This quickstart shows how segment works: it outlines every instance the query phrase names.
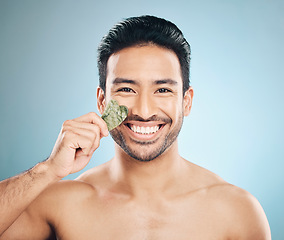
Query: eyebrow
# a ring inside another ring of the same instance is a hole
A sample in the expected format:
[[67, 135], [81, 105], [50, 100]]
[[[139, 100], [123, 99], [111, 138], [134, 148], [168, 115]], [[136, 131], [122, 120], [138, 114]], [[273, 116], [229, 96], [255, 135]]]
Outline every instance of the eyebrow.
[[154, 81], [154, 85], [167, 84], [173, 85], [177, 85], [178, 83], [178, 82], [172, 79], [160, 79], [162, 80], [158, 80]]
[[[113, 82], [114, 86], [115, 85], [123, 83], [131, 84], [135, 85], [139, 85], [140, 84], [136, 81], [131, 79], [121, 78], [115, 78]], [[177, 85], [178, 83], [178, 82], [172, 79], [161, 79], [159, 80], [155, 80], [153, 83], [153, 85], [159, 85], [164, 84]]]
[[114, 85], [124, 83], [132, 84], [136, 84], [137, 85], [138, 84], [137, 81], [129, 79], [121, 78], [115, 78], [113, 82]]

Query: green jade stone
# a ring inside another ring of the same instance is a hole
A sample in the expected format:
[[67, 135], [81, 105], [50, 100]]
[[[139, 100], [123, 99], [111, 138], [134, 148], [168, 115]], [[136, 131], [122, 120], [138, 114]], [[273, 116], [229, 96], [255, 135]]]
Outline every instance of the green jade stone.
[[103, 114], [102, 113], [102, 118], [106, 123], [109, 131], [113, 130], [115, 128], [121, 124], [126, 118], [128, 114], [128, 109], [127, 107], [122, 105], [120, 106], [116, 100], [110, 100], [110, 101], [107, 105], [105, 110]]

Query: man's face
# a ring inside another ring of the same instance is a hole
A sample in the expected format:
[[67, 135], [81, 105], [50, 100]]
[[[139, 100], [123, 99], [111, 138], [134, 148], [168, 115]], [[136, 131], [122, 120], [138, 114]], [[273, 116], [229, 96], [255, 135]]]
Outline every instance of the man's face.
[[121, 125], [110, 132], [114, 140], [127, 154], [136, 159], [142, 161], [149, 161], [158, 157], [175, 142], [182, 125], [184, 114], [184, 100], [182, 88], [183, 86], [179, 61], [175, 53], [166, 49], [151, 45], [126, 48], [112, 55], [109, 59], [107, 65], [107, 73], [105, 99], [106, 103], [111, 99], [117, 100], [120, 105], [124, 105], [128, 107], [129, 111], [128, 117]]

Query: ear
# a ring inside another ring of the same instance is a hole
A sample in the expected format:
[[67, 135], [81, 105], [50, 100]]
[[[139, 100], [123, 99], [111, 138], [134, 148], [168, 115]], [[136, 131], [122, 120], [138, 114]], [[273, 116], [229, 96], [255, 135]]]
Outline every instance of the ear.
[[194, 94], [193, 89], [192, 87], [188, 87], [190, 88], [185, 92], [183, 102], [184, 100], [183, 104], [184, 112], [184, 116], [188, 116], [191, 110], [193, 96]]
[[97, 87], [97, 107], [100, 113], [100, 114], [104, 114], [103, 113], [105, 109], [105, 97], [103, 89], [99, 87]]

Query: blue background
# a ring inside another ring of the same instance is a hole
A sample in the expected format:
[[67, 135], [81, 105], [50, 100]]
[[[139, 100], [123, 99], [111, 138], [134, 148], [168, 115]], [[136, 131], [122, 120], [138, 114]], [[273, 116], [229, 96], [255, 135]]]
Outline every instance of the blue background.
[[[284, 124], [284, 74], [283, 70], [284, 42], [284, 1], [270, 0], [238, 0], [196, 1], [183, 0], [168, 1], [116, 1], [112, 0], [98, 1], [85, 0], [81, 1], [53, 0], [47, 1], [33, 0], [0, 0], [0, 146], [0, 178], [3, 179], [19, 173], [31, 167], [38, 162], [47, 158], [51, 151], [64, 120], [74, 118], [91, 111], [96, 111], [96, 88], [98, 84], [98, 74], [96, 66], [96, 49], [101, 39], [112, 25], [126, 17], [147, 14], [156, 15], [171, 20], [181, 28], [192, 47], [191, 83], [195, 91], [192, 112], [185, 120], [182, 132], [179, 138], [180, 152], [183, 157], [216, 173], [229, 182], [247, 190], [257, 197], [266, 212], [272, 231], [273, 239], [284, 239], [284, 194], [283, 187], [284, 149], [283, 144]], [[87, 169], [103, 163], [114, 155], [112, 139], [109, 137], [102, 140], [101, 146], [95, 153]], [[79, 174], [74, 174], [67, 178], [75, 178]]]

